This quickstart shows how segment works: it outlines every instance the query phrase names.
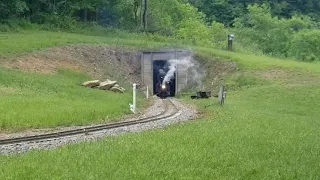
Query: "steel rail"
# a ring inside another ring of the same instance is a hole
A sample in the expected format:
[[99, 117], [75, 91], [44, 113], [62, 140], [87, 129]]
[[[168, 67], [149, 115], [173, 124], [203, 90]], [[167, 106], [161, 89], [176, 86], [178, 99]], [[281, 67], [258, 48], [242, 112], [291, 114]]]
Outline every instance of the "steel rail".
[[122, 127], [150, 122], [168, 118], [172, 117], [178, 113], [178, 109], [170, 99], [168, 99], [163, 101], [170, 102], [173, 106], [174, 108], [173, 113], [168, 114], [170, 115], [165, 115], [168, 110], [168, 105], [169, 104], [165, 103], [165, 110], [159, 114], [152, 116], [129, 121], [124, 121], [113, 123], [88, 127], [84, 128], [80, 128], [71, 130], [57, 132], [44, 134], [28, 136], [20, 137], [5, 139], [0, 140], [0, 145], [19, 144], [17, 143], [40, 141], [63, 137], [68, 136], [83, 134], [86, 134], [90, 132], [95, 132], [104, 130], [117, 128]]

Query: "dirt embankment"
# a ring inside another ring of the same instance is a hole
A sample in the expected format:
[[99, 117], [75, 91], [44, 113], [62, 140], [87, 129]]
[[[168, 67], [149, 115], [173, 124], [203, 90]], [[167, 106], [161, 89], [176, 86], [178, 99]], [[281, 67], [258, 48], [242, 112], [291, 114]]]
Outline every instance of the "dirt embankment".
[[218, 92], [221, 85], [224, 85], [225, 82], [224, 82], [227, 76], [230, 75], [235, 72], [237, 68], [237, 64], [234, 62], [230, 60], [220, 60], [213, 57], [201, 54], [195, 54], [194, 59], [200, 63], [202, 67], [205, 71], [203, 79], [203, 83], [204, 89], [211, 90], [214, 94]]
[[70, 45], [72, 46], [56, 47], [47, 49], [10, 58], [4, 61], [0, 61], [0, 65], [9, 68], [17, 69], [28, 72], [46, 73], [53, 74], [60, 68], [65, 68], [88, 73], [94, 78], [100, 79], [111, 78], [121, 81], [131, 82], [140, 82], [140, 76], [141, 68], [139, 55], [136, 50], [98, 45]]
[[[54, 74], [60, 68], [66, 68], [87, 73], [92, 76], [93, 79], [105, 80], [107, 78], [114, 80], [116, 80], [122, 84], [141, 83], [141, 71], [140, 54], [138, 50], [134, 49], [119, 47], [115, 47], [100, 45], [68, 45], [70, 46], [55, 47], [42, 50], [21, 55], [17, 57], [12, 57], [5, 60], [0, 60], [0, 65], [9, 68], [18, 69], [27, 72], [33, 72], [50, 74]], [[219, 60], [214, 57], [196, 53], [194, 56], [194, 60], [198, 61], [201, 67], [204, 71], [203, 83], [201, 88], [204, 90], [210, 90], [214, 92], [218, 91], [219, 87], [224, 83], [225, 78], [236, 70], [236, 63], [229, 60]]]

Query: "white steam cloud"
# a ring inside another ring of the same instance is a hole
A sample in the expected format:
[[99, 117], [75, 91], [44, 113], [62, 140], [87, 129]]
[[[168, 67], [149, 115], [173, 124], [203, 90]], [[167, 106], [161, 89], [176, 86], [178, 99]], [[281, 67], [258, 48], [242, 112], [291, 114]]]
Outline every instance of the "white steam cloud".
[[177, 69], [182, 72], [185, 72], [187, 76], [186, 77], [186, 83], [189, 88], [197, 88], [201, 87], [202, 83], [202, 79], [204, 72], [202, 68], [200, 68], [200, 66], [198, 62], [194, 61], [192, 57], [191, 56], [180, 59], [172, 59], [168, 61], [169, 69], [165, 77], [164, 76], [163, 84], [167, 83], [165, 82], [170, 82], [174, 77], [175, 73]]
[[164, 78], [163, 82], [161, 83], [164, 84], [171, 81], [174, 76], [174, 74], [176, 71], [176, 64], [171, 64], [169, 61], [170, 65], [169, 66], [169, 70]]

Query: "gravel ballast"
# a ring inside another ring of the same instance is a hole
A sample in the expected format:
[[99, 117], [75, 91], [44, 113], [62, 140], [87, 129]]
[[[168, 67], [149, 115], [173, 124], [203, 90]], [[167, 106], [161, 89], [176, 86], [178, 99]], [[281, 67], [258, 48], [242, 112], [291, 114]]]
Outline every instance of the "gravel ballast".
[[[185, 121], [194, 119], [197, 113], [195, 109], [191, 107], [180, 102], [179, 100], [172, 98], [171, 100], [175, 105], [178, 109], [178, 113], [172, 117], [142, 124], [132, 125], [111, 129], [104, 130], [90, 133], [64, 137], [34, 142], [26, 142], [10, 145], [0, 145], [0, 153], [10, 155], [8, 154], [24, 153], [31, 150], [36, 149], [40, 149], [44, 150], [51, 149], [61, 146], [69, 144], [79, 143], [79, 142], [96, 140], [112, 135], [118, 135], [123, 134], [127, 132], [139, 132], [157, 128], [162, 128], [169, 125]], [[154, 98], [154, 104], [145, 110], [139, 118], [152, 116], [160, 114], [164, 111], [164, 107], [162, 99]], [[12, 134], [10, 135], [6, 135], [5, 138], [2, 135], [1, 139], [24, 136], [21, 134]], [[174, 110], [174, 108], [169, 108], [165, 115], [171, 114]], [[34, 135], [38, 133], [29, 133], [26, 135]], [[132, 119], [126, 119], [131, 121]], [[68, 130], [66, 128], [62, 130]]]

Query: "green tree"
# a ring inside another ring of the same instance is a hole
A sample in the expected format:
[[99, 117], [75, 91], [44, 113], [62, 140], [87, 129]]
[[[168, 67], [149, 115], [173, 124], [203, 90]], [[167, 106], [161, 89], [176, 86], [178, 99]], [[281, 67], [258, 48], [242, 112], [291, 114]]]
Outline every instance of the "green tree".
[[257, 0], [244, 0], [238, 1], [240, 0], [184, 0], [189, 2], [195, 6], [201, 11], [205, 13], [207, 17], [207, 21], [210, 22], [213, 20], [220, 22], [228, 26], [232, 24], [235, 19], [242, 16], [248, 12], [247, 7], [248, 5], [259, 4], [259, 5], [266, 4], [270, 5], [270, 11], [272, 15], [285, 18], [289, 18], [295, 15], [307, 15], [319, 21], [320, 17], [320, 1], [318, 0]]
[[28, 8], [25, 1], [21, 0], [4, 0], [0, 1], [0, 20], [5, 20], [10, 18], [17, 17], [23, 13], [24, 12], [28, 10]]

